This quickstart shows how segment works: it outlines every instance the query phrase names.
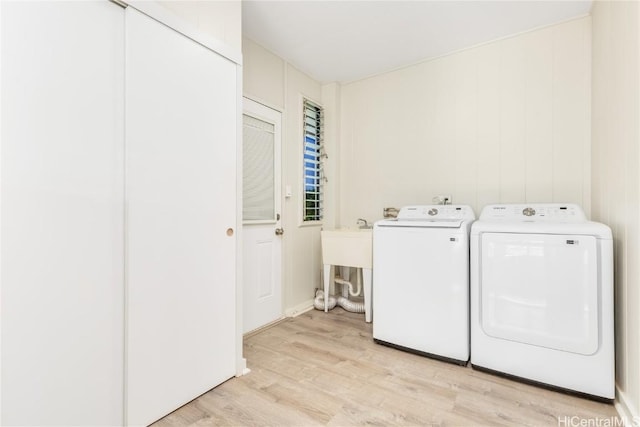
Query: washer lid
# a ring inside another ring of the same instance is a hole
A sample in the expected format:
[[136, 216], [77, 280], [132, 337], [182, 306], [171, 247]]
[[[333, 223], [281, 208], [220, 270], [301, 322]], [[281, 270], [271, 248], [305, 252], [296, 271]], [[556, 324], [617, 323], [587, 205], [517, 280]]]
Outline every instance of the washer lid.
[[426, 228], [460, 228], [464, 222], [463, 220], [441, 219], [433, 219], [407, 218], [405, 219], [399, 218], [394, 219], [384, 220], [376, 222], [375, 227], [403, 227]]
[[448, 220], [452, 221], [465, 220], [471, 221], [475, 219], [475, 216], [470, 206], [466, 205], [413, 205], [403, 207], [398, 214], [397, 219], [400, 220], [423, 220], [427, 221], [438, 220]]

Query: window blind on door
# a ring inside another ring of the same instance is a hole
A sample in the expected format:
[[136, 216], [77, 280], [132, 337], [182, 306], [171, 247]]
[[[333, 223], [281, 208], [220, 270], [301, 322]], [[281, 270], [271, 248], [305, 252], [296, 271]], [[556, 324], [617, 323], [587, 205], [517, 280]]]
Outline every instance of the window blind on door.
[[275, 126], [270, 123], [244, 113], [243, 118], [243, 221], [256, 221], [275, 220], [274, 146], [275, 142]]

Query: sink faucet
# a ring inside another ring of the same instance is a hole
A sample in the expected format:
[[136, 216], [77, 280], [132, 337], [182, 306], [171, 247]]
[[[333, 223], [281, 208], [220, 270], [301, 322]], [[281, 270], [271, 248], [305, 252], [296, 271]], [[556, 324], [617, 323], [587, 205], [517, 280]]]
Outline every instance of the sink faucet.
[[369, 226], [367, 220], [362, 218], [360, 218], [357, 220], [357, 224], [361, 227], [359, 228], [369, 228]]

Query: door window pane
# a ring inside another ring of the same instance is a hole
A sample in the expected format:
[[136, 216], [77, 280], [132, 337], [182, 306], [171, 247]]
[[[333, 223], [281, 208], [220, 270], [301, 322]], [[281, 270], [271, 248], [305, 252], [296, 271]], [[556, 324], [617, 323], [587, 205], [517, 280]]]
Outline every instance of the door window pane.
[[243, 221], [266, 220], [275, 220], [274, 149], [274, 138], [275, 128], [273, 124], [248, 115], [244, 114], [243, 119]]

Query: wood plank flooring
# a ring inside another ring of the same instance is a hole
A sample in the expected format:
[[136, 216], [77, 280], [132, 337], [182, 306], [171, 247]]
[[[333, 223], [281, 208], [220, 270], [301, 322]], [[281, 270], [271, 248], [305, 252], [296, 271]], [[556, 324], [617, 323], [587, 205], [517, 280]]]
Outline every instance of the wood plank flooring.
[[459, 426], [564, 426], [579, 425], [580, 420], [611, 419], [618, 416], [613, 406], [517, 382], [498, 376], [412, 354], [376, 344], [372, 341], [372, 326], [364, 322], [363, 314], [355, 314], [337, 308], [328, 313], [313, 310], [295, 318], [289, 319], [245, 338], [244, 351], [251, 373], [239, 378], [233, 378], [158, 421], [154, 426], [353, 426], [366, 425], [389, 426], [396, 425], [409, 426], [444, 425]]

